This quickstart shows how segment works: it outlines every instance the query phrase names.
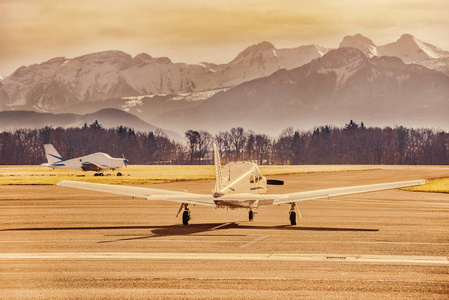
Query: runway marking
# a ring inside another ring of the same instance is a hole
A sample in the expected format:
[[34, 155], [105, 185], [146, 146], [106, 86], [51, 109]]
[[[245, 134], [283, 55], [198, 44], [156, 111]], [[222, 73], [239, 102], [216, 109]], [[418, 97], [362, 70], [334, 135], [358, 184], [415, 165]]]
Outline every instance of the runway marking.
[[260, 236], [256, 238], [251, 241], [248, 242], [240, 246], [240, 248], [245, 248], [253, 245], [260, 241], [261, 241], [269, 237], [270, 236]]
[[[445, 246], [449, 246], [449, 243], [425, 242], [389, 242], [349, 241], [301, 241], [281, 240], [271, 241], [277, 243], [302, 244], [372, 244], [395, 245], [426, 245]], [[140, 240], [140, 242], [164, 242], [201, 243], [239, 243], [243, 241], [237, 240], [197, 240], [193, 239], [189, 240], [181, 239], [149, 239], [147, 240]], [[18, 240], [0, 241], [0, 244], [5, 243], [68, 243], [91, 242], [97, 242], [105, 240], [103, 239], [98, 239], [94, 240], [90, 239], [91, 240]], [[247, 243], [252, 243], [251, 245], [261, 241], [270, 236], [261, 236]], [[243, 247], [243, 245], [239, 247]], [[251, 242], [256, 241], [253, 243]]]
[[256, 253], [252, 254], [246, 253], [149, 253], [127, 252], [93, 253], [79, 252], [81, 253], [0, 253], [0, 259], [142, 259], [183, 260], [243, 260], [247, 261], [251, 260], [260, 261], [314, 261], [343, 262], [372, 263], [395, 263], [418, 264], [428, 264], [449, 265], [449, 261], [448, 257], [438, 256], [406, 256], [384, 255], [364, 255], [320, 254], [270, 254]]

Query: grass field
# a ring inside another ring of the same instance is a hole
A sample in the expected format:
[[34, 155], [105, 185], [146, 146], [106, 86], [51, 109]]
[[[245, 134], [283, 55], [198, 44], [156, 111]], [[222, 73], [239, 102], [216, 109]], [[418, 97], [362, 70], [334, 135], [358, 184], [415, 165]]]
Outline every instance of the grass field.
[[[94, 176], [94, 172], [87, 172], [72, 170], [53, 170], [49, 168], [41, 166], [0, 166], [0, 185], [54, 185], [60, 180], [74, 180], [98, 183], [115, 184], [147, 184], [162, 183], [180, 181], [205, 180], [215, 178], [214, 166], [210, 165], [204, 166], [164, 165], [131, 165], [126, 168], [122, 169], [123, 176], [116, 176], [116, 172], [106, 171], [103, 176]], [[362, 165], [302, 165], [300, 166], [260, 166], [263, 174], [267, 176], [276, 175], [329, 172], [362, 171], [377, 169], [375, 167]], [[430, 180], [424, 185], [415, 187], [405, 188], [403, 189], [413, 191], [432, 192], [449, 193], [449, 178], [442, 178], [438, 179]]]
[[[49, 168], [41, 166], [0, 166], [0, 185], [54, 185], [60, 180], [73, 180], [112, 184], [147, 184], [171, 182], [178, 181], [215, 179], [214, 165], [202, 166], [160, 165], [130, 165], [122, 170], [123, 176], [116, 176], [116, 172], [107, 171], [103, 173], [106, 176], [94, 176], [94, 172], [87, 172], [72, 170], [53, 170]], [[275, 175], [326, 172], [334, 172], [355, 171], [372, 170], [373, 168], [369, 166], [353, 165], [305, 165], [301, 166], [261, 166], [262, 173], [265, 175]]]
[[411, 191], [430, 192], [445, 193], [449, 193], [449, 178], [441, 178], [437, 179], [429, 180], [425, 185], [413, 187], [405, 188], [403, 189]]

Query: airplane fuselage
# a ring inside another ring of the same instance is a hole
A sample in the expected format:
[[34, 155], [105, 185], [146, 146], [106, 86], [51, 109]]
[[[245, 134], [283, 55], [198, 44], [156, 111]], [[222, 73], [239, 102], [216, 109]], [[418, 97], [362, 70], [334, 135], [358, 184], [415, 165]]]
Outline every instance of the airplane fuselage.
[[94, 171], [98, 172], [109, 169], [114, 170], [119, 168], [124, 167], [125, 163], [123, 159], [117, 158], [113, 158], [109, 155], [105, 153], [100, 152], [92, 154], [72, 159], [62, 160], [53, 163], [49, 163], [48, 167], [60, 169], [70, 169], [88, 171]]

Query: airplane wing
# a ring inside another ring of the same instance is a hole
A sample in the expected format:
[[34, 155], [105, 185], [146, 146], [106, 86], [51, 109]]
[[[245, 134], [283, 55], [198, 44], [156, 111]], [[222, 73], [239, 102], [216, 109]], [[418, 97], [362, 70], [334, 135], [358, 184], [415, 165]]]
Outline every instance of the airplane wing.
[[213, 196], [209, 195], [191, 193], [172, 191], [150, 188], [103, 184], [74, 181], [62, 180], [57, 183], [57, 185], [67, 187], [89, 190], [93, 191], [109, 193], [141, 198], [149, 200], [163, 200], [176, 202], [202, 205], [214, 207], [216, 206]]
[[[421, 185], [427, 181], [425, 180], [414, 180], [412, 181], [408, 181], [376, 184], [357, 186], [334, 188], [317, 190], [285, 194], [284, 193], [285, 198], [278, 199], [274, 198], [273, 205], [285, 203], [297, 202], [311, 200], [354, 194], [369, 192], [392, 189]], [[268, 198], [270, 198], [270, 195], [264, 195]]]
[[65, 180], [61, 180], [56, 185], [68, 187], [95, 191], [123, 195], [151, 200], [162, 200], [183, 203], [195, 204], [216, 207], [216, 201], [220, 202], [225, 201], [259, 200], [261, 205], [271, 204], [275, 205], [280, 204], [327, 198], [346, 195], [392, 189], [425, 184], [426, 180], [418, 180], [388, 183], [325, 189], [293, 193], [283, 194], [234, 194], [224, 195], [218, 198], [209, 195], [181, 192], [141, 187], [137, 187], [103, 184], [91, 183]]
[[96, 172], [103, 170], [109, 169], [108, 167], [99, 165], [91, 162], [82, 162], [81, 170], [82, 169], [84, 171], [98, 171]]

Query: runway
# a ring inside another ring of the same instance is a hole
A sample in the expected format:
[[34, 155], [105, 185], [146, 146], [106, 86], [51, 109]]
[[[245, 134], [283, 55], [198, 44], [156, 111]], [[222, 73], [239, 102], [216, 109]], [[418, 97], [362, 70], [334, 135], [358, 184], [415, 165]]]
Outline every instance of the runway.
[[164, 260], [168, 259], [183, 260], [234, 260], [257, 261], [261, 260], [268, 261], [341, 261], [360, 262], [365, 263], [369, 262], [380, 263], [396, 263], [419, 264], [449, 265], [449, 261], [447, 257], [430, 256], [412, 256], [370, 255], [354, 255], [332, 254], [325, 254], [321, 255], [317, 254], [262, 254], [254, 253], [250, 254], [234, 253], [135, 253], [127, 253], [111, 252], [109, 253], [0, 253], [0, 259], [160, 259]]
[[[298, 220], [298, 226], [288, 225], [288, 205], [261, 207], [253, 222], [247, 221], [247, 210], [227, 210], [196, 206], [191, 207], [192, 219], [188, 226], [181, 225], [181, 220], [175, 216], [179, 206], [168, 202], [155, 202], [53, 186], [0, 186], [0, 299], [78, 299], [82, 298], [103, 299], [227, 299], [231, 298], [248, 299], [272, 298], [343, 299], [400, 299], [421, 298], [446, 299], [449, 292], [449, 195], [412, 192], [393, 190], [304, 202], [299, 205], [303, 218]], [[272, 178], [286, 181], [285, 187], [273, 187], [270, 192], [280, 193], [320, 188], [449, 176], [449, 168], [428, 167], [424, 168], [391, 168], [381, 170], [277, 176]], [[207, 192], [213, 188], [213, 181], [160, 184], [158, 188]]]

